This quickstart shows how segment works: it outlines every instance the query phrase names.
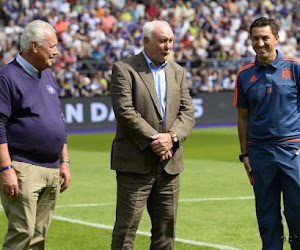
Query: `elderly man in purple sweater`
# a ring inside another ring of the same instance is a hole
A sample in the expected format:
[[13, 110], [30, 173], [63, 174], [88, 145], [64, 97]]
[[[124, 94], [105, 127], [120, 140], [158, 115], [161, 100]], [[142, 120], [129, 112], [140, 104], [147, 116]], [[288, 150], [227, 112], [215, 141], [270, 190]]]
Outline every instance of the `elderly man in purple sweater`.
[[66, 127], [62, 116], [60, 102], [58, 96], [58, 86], [51, 72], [48, 68], [52, 65], [54, 57], [58, 54], [56, 33], [52, 26], [48, 23], [38, 20], [30, 23], [26, 26], [20, 40], [20, 52], [14, 60], [0, 69], [0, 191], [2, 204], [8, 220], [8, 230], [4, 240], [3, 249], [44, 249], [46, 236], [55, 206], [58, 193], [67, 189], [71, 178], [70, 167], [66, 139]]

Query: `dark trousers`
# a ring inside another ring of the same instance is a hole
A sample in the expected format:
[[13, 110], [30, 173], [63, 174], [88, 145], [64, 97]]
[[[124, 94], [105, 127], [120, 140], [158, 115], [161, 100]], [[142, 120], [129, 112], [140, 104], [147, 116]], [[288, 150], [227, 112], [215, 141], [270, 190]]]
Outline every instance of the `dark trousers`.
[[174, 249], [175, 239], [175, 229], [178, 203], [180, 184], [179, 175], [170, 175], [165, 172], [160, 164], [150, 174], [144, 174], [126, 173], [117, 171], [117, 196], [116, 219], [112, 237], [111, 250], [133, 249], [138, 226], [140, 222], [145, 205], [147, 203], [147, 209], [152, 223], [151, 236], [151, 244], [150, 249], [161, 250], [159, 249], [169, 250]]
[[286, 143], [279, 144], [249, 145], [249, 156], [255, 183], [254, 188], [256, 203], [256, 211], [259, 228], [263, 244], [263, 250], [283, 250], [283, 242], [282, 237], [284, 237], [281, 213], [281, 192], [283, 196], [284, 208], [284, 212], [289, 230], [291, 245], [292, 250], [300, 250], [300, 156], [294, 155], [300, 144], [298, 143]]

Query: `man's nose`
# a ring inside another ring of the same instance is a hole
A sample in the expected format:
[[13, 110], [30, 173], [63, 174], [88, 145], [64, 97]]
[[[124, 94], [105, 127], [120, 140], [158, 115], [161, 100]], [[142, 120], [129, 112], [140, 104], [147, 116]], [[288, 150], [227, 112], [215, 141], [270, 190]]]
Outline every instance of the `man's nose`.
[[172, 47], [173, 42], [169, 41], [168, 40], [165, 44], [165, 48], [171, 49]]
[[59, 53], [59, 51], [57, 47], [56, 47], [54, 51], [53, 52], [54, 55], [58, 55]]
[[261, 39], [259, 39], [257, 43], [257, 45], [261, 47], [264, 46], [264, 41]]

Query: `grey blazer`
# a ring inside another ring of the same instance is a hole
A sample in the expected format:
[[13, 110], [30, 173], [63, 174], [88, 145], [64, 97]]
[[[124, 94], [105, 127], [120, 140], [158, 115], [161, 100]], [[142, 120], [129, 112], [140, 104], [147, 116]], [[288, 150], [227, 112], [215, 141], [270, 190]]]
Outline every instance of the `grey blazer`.
[[[151, 171], [157, 164], [162, 164], [166, 172], [170, 174], [178, 174], [183, 170], [182, 147], [183, 143], [190, 133], [195, 123], [194, 116], [194, 108], [192, 100], [189, 93], [188, 84], [186, 79], [185, 70], [175, 62], [169, 61], [165, 69], [167, 89], [165, 123], [163, 121], [157, 94], [151, 71], [142, 53], [136, 55], [114, 64], [112, 70], [112, 78], [110, 88], [112, 103], [117, 122], [117, 129], [115, 138], [113, 142], [111, 156], [111, 168], [118, 171], [145, 174]], [[178, 136], [179, 142], [179, 146], [174, 153], [172, 158], [162, 163], [160, 163], [160, 157], [155, 154], [150, 146], [151, 140], [150, 136], [160, 133], [172, 131]]]

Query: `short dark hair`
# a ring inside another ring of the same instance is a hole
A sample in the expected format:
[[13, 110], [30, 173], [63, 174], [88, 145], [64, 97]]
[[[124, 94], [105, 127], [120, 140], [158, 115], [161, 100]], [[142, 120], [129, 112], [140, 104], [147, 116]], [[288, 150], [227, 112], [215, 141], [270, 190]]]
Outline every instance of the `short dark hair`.
[[250, 36], [253, 28], [258, 27], [263, 27], [270, 26], [272, 33], [275, 37], [278, 35], [279, 29], [277, 24], [274, 19], [263, 17], [257, 19], [251, 24], [250, 29]]

